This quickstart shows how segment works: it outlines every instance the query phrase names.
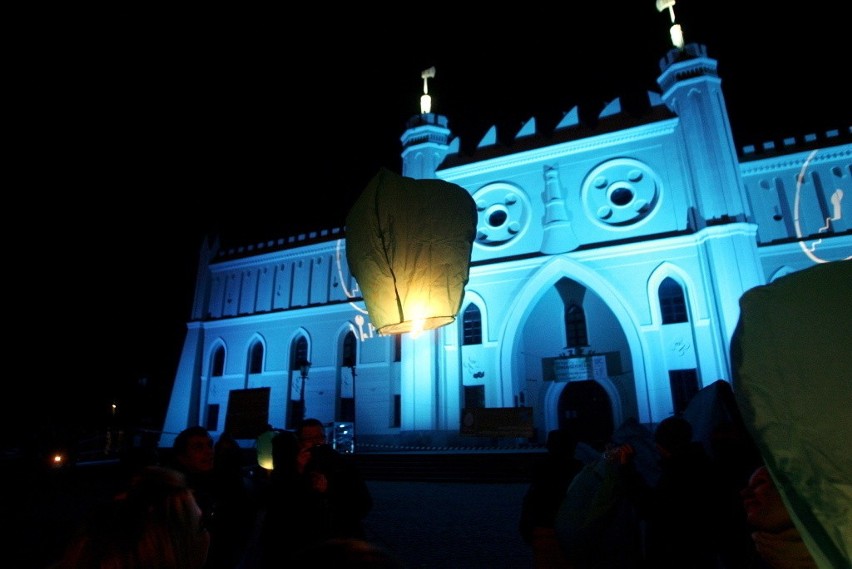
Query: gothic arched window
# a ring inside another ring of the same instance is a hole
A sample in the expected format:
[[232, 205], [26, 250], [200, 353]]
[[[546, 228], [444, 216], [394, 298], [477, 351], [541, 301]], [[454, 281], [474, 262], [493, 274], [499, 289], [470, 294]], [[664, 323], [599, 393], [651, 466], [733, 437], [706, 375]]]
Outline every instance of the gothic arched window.
[[352, 367], [356, 366], [357, 355], [356, 338], [354, 333], [350, 332], [345, 337], [343, 342], [342, 363], [342, 367]]
[[259, 341], [255, 341], [250, 348], [249, 361], [249, 374], [257, 374], [262, 373], [264, 350], [263, 344]]
[[480, 308], [471, 302], [464, 311], [463, 316], [463, 345], [473, 345], [482, 343], [482, 325]]
[[212, 360], [211, 372], [211, 376], [218, 377], [222, 376], [224, 374], [225, 356], [225, 351], [224, 347], [220, 345], [215, 349]]
[[658, 291], [660, 308], [662, 320], [662, 324], [668, 324], [688, 322], [688, 317], [683, 289], [674, 279], [667, 277], [661, 283]]
[[307, 339], [303, 336], [299, 336], [295, 341], [292, 348], [290, 365], [290, 369], [294, 371], [298, 371], [304, 363], [309, 362], [308, 355], [308, 344]]
[[585, 347], [589, 346], [586, 319], [584, 309], [578, 304], [572, 302], [569, 306], [567, 306], [564, 313], [567, 348]]
[[294, 429], [298, 427], [304, 417], [305, 409], [305, 377], [302, 373], [302, 366], [309, 366], [308, 342], [305, 336], [301, 335], [293, 340], [290, 349], [290, 361], [289, 368], [291, 372], [290, 398], [288, 396], [286, 425], [288, 429]]

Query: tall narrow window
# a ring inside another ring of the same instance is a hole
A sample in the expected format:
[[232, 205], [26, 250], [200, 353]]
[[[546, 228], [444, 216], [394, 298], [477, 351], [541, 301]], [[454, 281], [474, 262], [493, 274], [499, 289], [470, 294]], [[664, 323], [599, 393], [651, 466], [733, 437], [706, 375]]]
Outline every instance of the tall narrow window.
[[[356, 420], [355, 401], [357, 352], [356, 339], [354, 333], [350, 332], [344, 336], [341, 362], [341, 366], [350, 370], [351, 374], [348, 379], [351, 385], [341, 385], [340, 408], [340, 420], [346, 422], [352, 422]], [[344, 383], [348, 378], [343, 377]], [[345, 374], [350, 372], [341, 372]]]
[[481, 313], [479, 307], [472, 303], [464, 310], [463, 317], [463, 345], [473, 345], [482, 343], [482, 332]]
[[669, 371], [670, 386], [673, 404], [673, 410], [676, 415], [683, 413], [691, 400], [696, 395], [699, 390], [697, 373], [697, 369], [682, 369]]
[[352, 367], [356, 366], [357, 349], [355, 333], [349, 332], [345, 337], [343, 343], [342, 365], [345, 367]]
[[663, 324], [668, 324], [688, 322], [688, 317], [683, 289], [674, 279], [667, 277], [661, 283], [658, 291], [661, 315]]
[[401, 423], [401, 397], [398, 393], [393, 396], [393, 406], [391, 422], [391, 427], [400, 427]]
[[304, 381], [300, 374], [302, 365], [309, 362], [308, 355], [308, 344], [307, 340], [304, 336], [300, 336], [291, 344], [290, 357], [291, 385], [287, 409], [287, 429], [296, 429], [304, 416], [305, 407], [304, 398]]
[[393, 351], [394, 349], [393, 358], [393, 362], [401, 362], [401, 340], [402, 334], [392, 334], [393, 342]]
[[564, 314], [567, 346], [568, 348], [585, 347], [589, 345], [588, 340], [586, 318], [583, 308], [578, 304], [572, 302], [565, 310]]
[[218, 346], [214, 352], [212, 361], [211, 376], [217, 377], [221, 377], [224, 372], [225, 358], [225, 351], [223, 346]]
[[290, 369], [293, 371], [299, 371], [302, 364], [309, 361], [308, 356], [308, 345], [307, 340], [304, 336], [300, 336], [295, 342], [291, 354]]
[[250, 348], [250, 355], [249, 374], [257, 374], [262, 373], [264, 349], [263, 345], [260, 341], [256, 341]]
[[209, 431], [218, 431], [218, 424], [220, 409], [220, 404], [209, 404], [207, 407], [207, 418], [205, 428]]

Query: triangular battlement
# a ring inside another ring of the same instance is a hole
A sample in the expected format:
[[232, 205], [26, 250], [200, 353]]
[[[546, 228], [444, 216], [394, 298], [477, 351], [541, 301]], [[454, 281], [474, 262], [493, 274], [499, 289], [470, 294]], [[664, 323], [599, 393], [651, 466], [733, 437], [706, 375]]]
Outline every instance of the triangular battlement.
[[674, 116], [663, 103], [661, 95], [653, 91], [647, 91], [643, 94], [637, 94], [631, 98], [616, 98], [605, 105], [601, 110], [585, 113], [578, 105], [563, 114], [552, 128], [542, 128], [541, 123], [536, 117], [532, 117], [523, 123], [519, 129], [510, 134], [494, 123], [490, 126], [472, 151], [465, 153], [459, 136], [453, 139], [453, 144], [442, 167], [446, 167], [479, 161], [510, 153], [542, 147], [558, 142], [583, 138], [612, 131], [666, 119]]

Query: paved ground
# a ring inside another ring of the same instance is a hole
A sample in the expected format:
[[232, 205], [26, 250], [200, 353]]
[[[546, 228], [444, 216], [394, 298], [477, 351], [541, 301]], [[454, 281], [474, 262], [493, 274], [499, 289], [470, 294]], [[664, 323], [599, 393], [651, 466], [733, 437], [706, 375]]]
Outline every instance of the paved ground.
[[409, 569], [526, 569], [532, 567], [532, 552], [521, 539], [517, 527], [522, 497], [528, 485], [517, 483], [464, 483], [369, 481], [369, 485], [374, 498], [374, 509], [365, 521], [370, 540], [385, 546], [401, 557]]

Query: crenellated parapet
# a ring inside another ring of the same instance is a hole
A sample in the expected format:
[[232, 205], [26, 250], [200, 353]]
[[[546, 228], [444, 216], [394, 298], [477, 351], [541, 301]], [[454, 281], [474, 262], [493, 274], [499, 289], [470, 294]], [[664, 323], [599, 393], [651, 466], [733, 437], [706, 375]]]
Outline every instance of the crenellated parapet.
[[593, 117], [584, 119], [583, 109], [577, 106], [564, 113], [556, 125], [551, 128], [543, 128], [535, 116], [522, 123], [521, 128], [507, 136], [499, 130], [496, 124], [487, 129], [472, 152], [462, 152], [460, 138], [455, 138], [447, 157], [441, 165], [441, 169], [468, 164], [542, 148], [564, 142], [570, 142], [672, 118], [674, 114], [665, 107], [659, 93], [650, 91], [628, 99], [616, 98], [609, 102]]
[[220, 248], [215, 252], [214, 261], [218, 261], [235, 259], [288, 249], [301, 247], [312, 244], [344, 238], [344, 228], [332, 228], [295, 234], [289, 236]]
[[828, 145], [834, 145], [852, 141], [852, 126], [847, 126], [841, 129], [832, 129], [817, 133], [810, 133], [802, 135], [786, 137], [777, 141], [772, 139], [758, 144], [743, 145], [740, 149], [740, 157], [743, 162], [777, 155], [794, 153]]
[[669, 89], [677, 83], [704, 76], [718, 77], [717, 70], [717, 60], [708, 57], [707, 48], [704, 44], [687, 44], [683, 49], [672, 49], [661, 59], [659, 64], [662, 74], [658, 82], [664, 91]]
[[741, 172], [746, 192], [758, 231], [757, 238], [760, 245], [789, 242], [802, 242], [814, 256], [830, 244], [828, 238], [852, 233], [852, 221], [842, 206], [845, 196], [852, 195], [852, 136], [840, 137], [838, 131], [829, 131], [829, 138], [808, 136], [798, 142], [791, 139], [781, 149], [769, 148], [759, 154], [751, 153], [750, 159], [741, 163]]

